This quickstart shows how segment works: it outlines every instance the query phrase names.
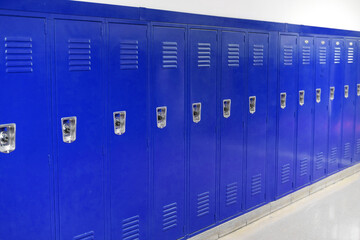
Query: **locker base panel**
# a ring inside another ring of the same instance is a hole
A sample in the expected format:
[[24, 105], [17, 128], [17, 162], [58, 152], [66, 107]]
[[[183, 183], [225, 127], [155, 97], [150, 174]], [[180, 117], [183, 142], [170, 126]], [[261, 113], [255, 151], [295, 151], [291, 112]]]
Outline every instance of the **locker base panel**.
[[334, 174], [317, 182], [296, 191], [286, 196], [275, 201], [271, 202], [245, 214], [219, 225], [193, 237], [189, 238], [191, 240], [211, 240], [218, 239], [227, 235], [256, 221], [298, 201], [324, 189], [342, 180], [347, 178], [360, 171], [360, 164], [357, 164]]

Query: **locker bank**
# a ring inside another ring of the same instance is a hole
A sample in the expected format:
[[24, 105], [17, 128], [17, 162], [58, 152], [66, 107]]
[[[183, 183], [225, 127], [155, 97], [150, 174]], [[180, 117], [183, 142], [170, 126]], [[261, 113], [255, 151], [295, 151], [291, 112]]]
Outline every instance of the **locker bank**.
[[300, 25], [210, 16], [153, 9], [67, 1], [0, 1], [0, 80], [2, 90], [0, 116], [0, 239], [13, 240], [31, 239], [44, 240], [136, 240], [210, 239], [201, 235], [240, 217], [254, 213], [274, 201], [288, 197], [295, 192], [356, 165], [360, 159], [360, 32]]

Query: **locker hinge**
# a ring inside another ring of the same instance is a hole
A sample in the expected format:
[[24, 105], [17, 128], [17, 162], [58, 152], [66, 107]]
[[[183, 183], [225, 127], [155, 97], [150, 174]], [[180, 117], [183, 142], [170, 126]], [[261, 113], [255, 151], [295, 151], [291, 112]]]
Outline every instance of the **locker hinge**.
[[47, 21], [45, 21], [44, 26], [44, 34], [47, 35]]

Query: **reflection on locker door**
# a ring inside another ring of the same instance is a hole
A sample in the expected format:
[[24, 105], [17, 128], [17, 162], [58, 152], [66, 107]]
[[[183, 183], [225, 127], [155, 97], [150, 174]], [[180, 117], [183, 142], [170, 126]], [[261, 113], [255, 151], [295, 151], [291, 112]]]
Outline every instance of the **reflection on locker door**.
[[324, 177], [326, 173], [326, 162], [328, 150], [328, 115], [329, 93], [329, 69], [330, 55], [329, 38], [315, 38], [316, 56], [316, 69], [315, 88], [314, 90], [316, 95], [315, 98], [315, 106], [314, 110], [315, 114], [314, 119], [314, 141], [313, 164], [313, 176], [312, 180], [315, 181]]
[[267, 105], [268, 57], [268, 44], [269, 38], [268, 34], [256, 33], [249, 33], [249, 39], [248, 80], [247, 128], [246, 159], [246, 209], [249, 209], [265, 202], [265, 189], [266, 151], [266, 127]]
[[279, 94], [278, 113], [279, 117], [278, 136], [277, 179], [277, 189], [276, 196], [279, 197], [291, 191], [293, 187], [294, 175], [295, 143], [295, 115], [297, 99], [296, 86], [298, 77], [297, 42], [297, 36], [291, 35], [280, 35], [280, 41], [279, 84]]
[[357, 60], [355, 56], [357, 56], [357, 43], [355, 40], [351, 40], [347, 39], [345, 42], [346, 59], [345, 61], [345, 73], [343, 90], [344, 90], [343, 106], [342, 131], [342, 159], [341, 166], [342, 168], [347, 167], [351, 164], [353, 156], [354, 136], [355, 103], [357, 92], [356, 78], [357, 74]]
[[207, 30], [191, 29], [189, 38], [190, 56], [190, 105], [190, 137], [189, 135], [190, 147], [189, 151], [190, 157], [189, 169], [190, 211], [189, 228], [190, 232], [194, 232], [215, 223], [215, 184], [216, 136], [216, 94], [217, 32], [212, 30]]
[[[110, 197], [111, 233], [112, 239], [148, 239], [146, 233], [148, 197], [148, 167], [146, 117], [147, 107], [146, 101], [147, 69], [147, 25], [133, 25], [113, 23], [109, 23], [109, 63], [107, 79], [108, 83], [108, 111], [106, 117], [106, 121], [108, 132], [108, 153], [110, 168]], [[114, 131], [118, 121], [123, 129], [118, 136]], [[116, 112], [124, 112], [123, 116], [119, 115], [119, 120], [113, 117]]]
[[[152, 76], [150, 81], [151, 91], [151, 115], [152, 147], [154, 183], [153, 202], [154, 209], [152, 213], [153, 217], [151, 221], [152, 225], [151, 239], [178, 239], [184, 236], [185, 192], [185, 120], [184, 116], [185, 86], [185, 29], [180, 27], [178, 28], [157, 26], [153, 27], [152, 48]], [[162, 116], [159, 111], [163, 111], [166, 111]]]
[[2, 92], [0, 96], [1, 105], [0, 116], [0, 199], [0, 239], [14, 240], [23, 239], [53, 239], [51, 231], [52, 227], [51, 212], [52, 208], [50, 190], [51, 133], [50, 122], [49, 100], [50, 82], [46, 72], [47, 63], [46, 56], [47, 52], [45, 38], [45, 20], [39, 18], [5, 17], [0, 15], [0, 21], [7, 24], [0, 24], [0, 38], [2, 42], [0, 46], [0, 58], [2, 59], [0, 67]]
[[241, 211], [242, 201], [243, 155], [243, 121], [243, 111], [244, 101], [247, 100], [244, 96], [244, 90], [245, 85], [244, 76], [245, 34], [240, 32], [234, 32], [222, 31], [222, 67], [221, 90], [221, 109], [219, 116], [221, 119], [221, 144], [220, 189], [220, 218], [225, 219], [234, 215]]
[[55, 20], [56, 80], [56, 123], [54, 127], [57, 129], [58, 162], [59, 200], [60, 240], [89, 238], [104, 239], [104, 222], [103, 155], [103, 136], [104, 132], [103, 119], [103, 108], [101, 62], [102, 50], [101, 22], [94, 22], [63, 20]]
[[[357, 83], [356, 90], [357, 88], [356, 101], [356, 113], [355, 132], [355, 143], [356, 145], [354, 153], [354, 162], [359, 162], [360, 160], [360, 39], [357, 43], [357, 58], [356, 60], [358, 72], [357, 70], [357, 80], [356, 85]], [[355, 54], [354, 59], [356, 56]]]
[[313, 90], [314, 78], [314, 39], [311, 37], [299, 37], [299, 73], [298, 94], [297, 115], [298, 119], [297, 128], [297, 145], [296, 178], [296, 188], [299, 188], [309, 183], [311, 174], [311, 156], [313, 143], [312, 139], [313, 133], [313, 118], [314, 94]]
[[339, 163], [341, 155], [341, 120], [342, 116], [341, 114], [342, 110], [341, 107], [343, 99], [342, 97], [344, 69], [344, 51], [344, 41], [341, 39], [332, 39], [331, 42], [330, 72], [330, 86], [329, 107], [329, 146], [328, 169], [329, 174], [338, 170]]

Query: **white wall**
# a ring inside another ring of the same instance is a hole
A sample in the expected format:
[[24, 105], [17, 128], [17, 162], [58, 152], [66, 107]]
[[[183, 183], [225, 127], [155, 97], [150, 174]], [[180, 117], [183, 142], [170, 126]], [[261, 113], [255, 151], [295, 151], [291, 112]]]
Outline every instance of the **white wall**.
[[201, 14], [238, 18], [290, 23], [307, 25], [360, 31], [360, 0], [78, 0], [80, 1], [95, 2], [109, 4], [120, 5], [158, 9]]

